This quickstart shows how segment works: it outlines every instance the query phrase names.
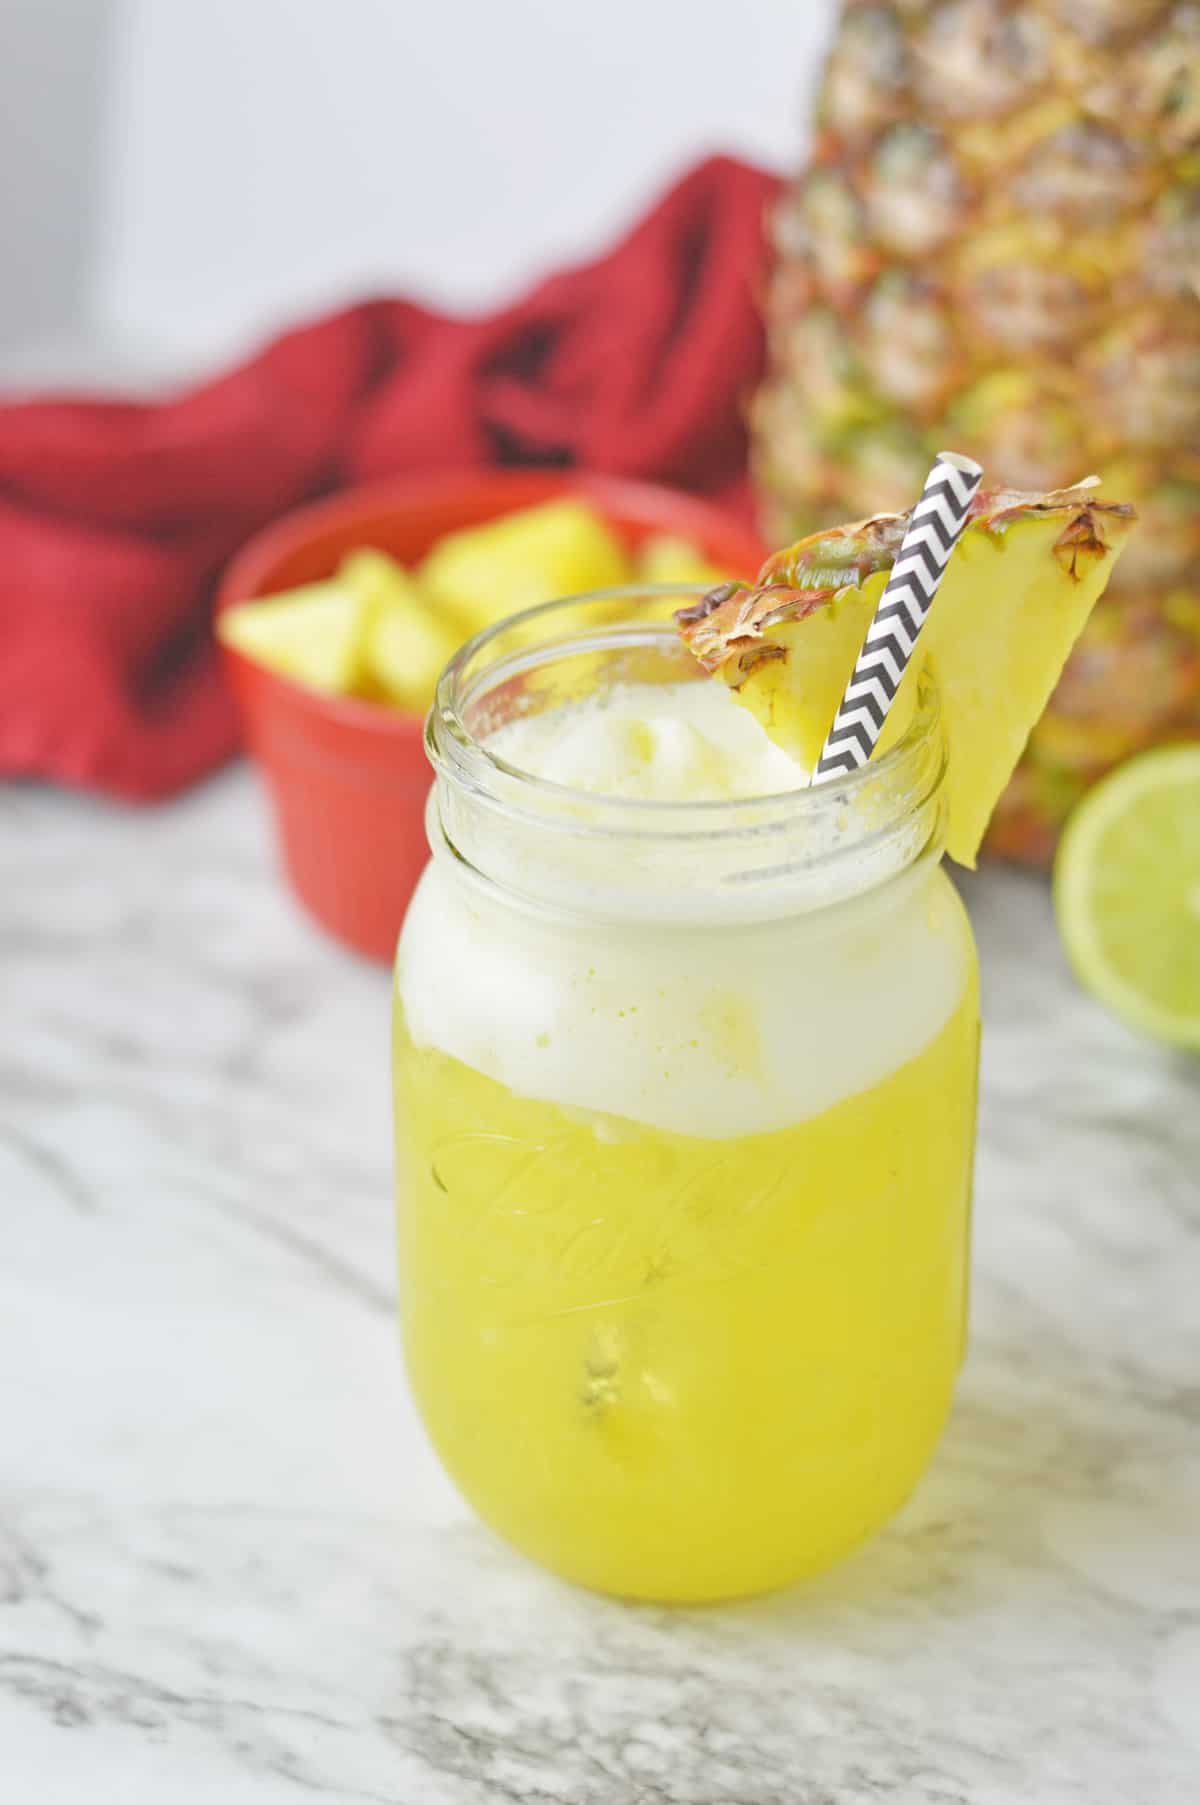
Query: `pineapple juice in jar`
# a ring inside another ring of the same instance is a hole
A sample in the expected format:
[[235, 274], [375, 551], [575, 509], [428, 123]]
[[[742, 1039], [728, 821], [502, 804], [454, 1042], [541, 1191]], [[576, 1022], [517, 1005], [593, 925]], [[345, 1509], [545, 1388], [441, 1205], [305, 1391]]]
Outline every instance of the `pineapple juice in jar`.
[[621, 595], [610, 625], [596, 626], [594, 604], [555, 603], [472, 641], [444, 675], [427, 733], [437, 776], [428, 814], [433, 855], [409, 912], [397, 955], [394, 1046], [402, 1322], [407, 1365], [423, 1419], [447, 1469], [478, 1513], [516, 1547], [569, 1579], [616, 1594], [667, 1600], [708, 1600], [781, 1586], [836, 1559], [898, 1508], [928, 1462], [948, 1410], [964, 1340], [978, 1030], [976, 961], [966, 914], [940, 866], [942, 756], [935, 697], [927, 693], [905, 740], [865, 771], [816, 789], [719, 685], [700, 676], [653, 599]]

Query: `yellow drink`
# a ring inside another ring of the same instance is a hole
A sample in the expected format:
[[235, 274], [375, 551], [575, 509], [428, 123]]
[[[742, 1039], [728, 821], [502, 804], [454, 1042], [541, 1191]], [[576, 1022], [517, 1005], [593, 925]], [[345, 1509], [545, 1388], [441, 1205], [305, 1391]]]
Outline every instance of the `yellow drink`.
[[924, 1468], [948, 1410], [964, 1337], [977, 1023], [974, 983], [931, 1044], [882, 1081], [788, 1130], [713, 1141], [607, 1119], [593, 1123], [514, 1093], [440, 1052], [413, 1047], [398, 1016], [395, 1051], [403, 1324], [409, 1372], [425, 1422], [446, 1466], [478, 1513], [520, 1549], [567, 1577], [608, 1592], [668, 1599], [708, 1599], [770, 1588], [826, 1565], [896, 1510]]
[[829, 1564], [898, 1507], [926, 1464], [945, 1418], [963, 1350], [978, 1021], [975, 957], [961, 901], [939, 868], [942, 760], [931, 699], [894, 755], [847, 784], [804, 790], [802, 773], [719, 686], [696, 680], [669, 628], [616, 625], [530, 649], [527, 620], [510, 644], [483, 642], [443, 689], [429, 728], [438, 774], [430, 816], [434, 857], [415, 894], [397, 953], [394, 1045], [401, 1295], [406, 1360], [418, 1405], [447, 1468], [478, 1512], [515, 1545], [569, 1579], [622, 1595], [697, 1601], [769, 1589]]

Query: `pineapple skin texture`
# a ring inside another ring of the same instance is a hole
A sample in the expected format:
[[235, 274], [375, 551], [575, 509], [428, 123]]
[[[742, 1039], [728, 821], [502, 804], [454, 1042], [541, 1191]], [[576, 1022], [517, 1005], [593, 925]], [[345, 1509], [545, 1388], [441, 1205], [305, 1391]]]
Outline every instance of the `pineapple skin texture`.
[[980, 459], [989, 485], [1051, 490], [1098, 472], [1107, 491], [1135, 501], [1142, 524], [1085, 630], [992, 823], [992, 849], [1045, 864], [1066, 813], [1091, 782], [1129, 753], [1163, 738], [1200, 737], [1200, 11], [1180, 0], [851, 0], [844, 5], [818, 96], [812, 159], [777, 204], [770, 225], [776, 262], [766, 298], [769, 373], [752, 406], [753, 465], [769, 538], [781, 543], [830, 524], [912, 505], [934, 454], [947, 445]]

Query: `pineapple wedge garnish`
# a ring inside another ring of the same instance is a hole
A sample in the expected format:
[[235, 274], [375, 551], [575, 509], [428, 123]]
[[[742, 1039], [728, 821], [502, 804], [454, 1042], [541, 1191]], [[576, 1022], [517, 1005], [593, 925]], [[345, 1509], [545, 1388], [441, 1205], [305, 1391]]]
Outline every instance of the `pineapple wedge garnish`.
[[[1090, 481], [1048, 494], [982, 490], [972, 503], [969, 523], [953, 554], [876, 749], [877, 755], [898, 739], [912, 718], [920, 670], [930, 667], [938, 685], [947, 747], [948, 853], [960, 864], [973, 867], [993, 809], [1052, 693], [1064, 663], [1137, 520], [1131, 505], [1097, 500]], [[890, 514], [811, 535], [768, 559], [753, 586], [725, 584], [676, 616], [684, 642], [707, 670], [720, 675], [737, 699], [756, 715], [773, 739], [807, 768], [814, 768], [908, 525], [909, 514]]]

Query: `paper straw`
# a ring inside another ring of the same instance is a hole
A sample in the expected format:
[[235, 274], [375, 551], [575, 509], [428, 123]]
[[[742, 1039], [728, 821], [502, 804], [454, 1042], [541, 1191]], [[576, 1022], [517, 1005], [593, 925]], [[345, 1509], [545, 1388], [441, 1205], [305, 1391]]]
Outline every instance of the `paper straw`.
[[931, 469], [825, 743], [811, 782], [816, 784], [863, 767], [870, 758], [955, 544], [966, 525], [969, 506], [981, 482], [982, 467], [965, 456], [941, 451]]

